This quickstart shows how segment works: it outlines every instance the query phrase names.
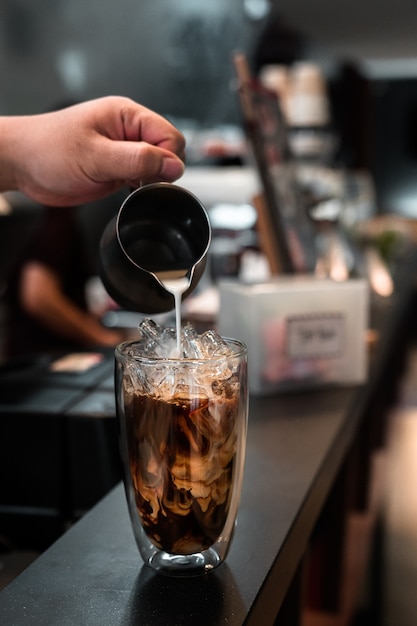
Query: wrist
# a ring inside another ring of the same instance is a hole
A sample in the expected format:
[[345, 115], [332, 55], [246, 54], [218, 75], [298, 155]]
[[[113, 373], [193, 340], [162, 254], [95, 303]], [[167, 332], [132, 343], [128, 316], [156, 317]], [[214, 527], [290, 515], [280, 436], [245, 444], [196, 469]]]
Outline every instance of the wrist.
[[25, 162], [28, 142], [24, 128], [26, 118], [22, 116], [16, 116], [6, 117], [0, 116], [0, 191], [16, 190], [20, 190], [21, 186], [20, 181], [23, 180], [22, 166]]

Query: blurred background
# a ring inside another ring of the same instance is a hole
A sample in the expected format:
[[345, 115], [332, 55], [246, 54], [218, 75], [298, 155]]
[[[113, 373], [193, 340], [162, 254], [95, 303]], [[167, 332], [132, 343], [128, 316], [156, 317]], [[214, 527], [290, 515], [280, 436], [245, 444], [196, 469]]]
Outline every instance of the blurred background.
[[[416, 215], [417, 185], [414, 174], [417, 151], [417, 45], [415, 34], [417, 6], [408, 0], [400, 0], [395, 3], [352, 0], [319, 0], [315, 2], [282, 0], [213, 0], [209, 3], [197, 3], [190, 0], [154, 0], [150, 2], [82, 0], [2, 0], [0, 26], [0, 114], [37, 113], [60, 101], [82, 99], [117, 93], [132, 97], [177, 121], [187, 131], [240, 124], [233, 88], [232, 52], [237, 49], [244, 51], [256, 71], [264, 64], [290, 62], [302, 58], [313, 59], [319, 63], [330, 84], [338, 85], [337, 120], [343, 127], [343, 137], [348, 143], [349, 165], [367, 167], [375, 177], [380, 209], [412, 216]], [[358, 119], [343, 119], [340, 102], [355, 98]]]

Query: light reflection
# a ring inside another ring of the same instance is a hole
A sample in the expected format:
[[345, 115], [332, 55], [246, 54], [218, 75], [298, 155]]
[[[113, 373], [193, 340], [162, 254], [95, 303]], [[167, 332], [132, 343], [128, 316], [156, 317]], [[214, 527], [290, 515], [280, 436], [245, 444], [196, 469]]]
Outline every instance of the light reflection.
[[64, 83], [71, 92], [78, 92], [86, 87], [87, 79], [87, 66], [84, 54], [79, 50], [71, 49], [67, 49], [58, 54], [56, 61], [57, 68]]
[[270, 4], [268, 0], [244, 0], [244, 9], [249, 18], [256, 20], [262, 19], [266, 17], [270, 9]]
[[386, 266], [378, 253], [375, 249], [369, 248], [365, 253], [368, 270], [369, 281], [371, 286], [375, 293], [383, 297], [388, 297], [392, 295], [394, 290], [394, 285], [393, 280]]

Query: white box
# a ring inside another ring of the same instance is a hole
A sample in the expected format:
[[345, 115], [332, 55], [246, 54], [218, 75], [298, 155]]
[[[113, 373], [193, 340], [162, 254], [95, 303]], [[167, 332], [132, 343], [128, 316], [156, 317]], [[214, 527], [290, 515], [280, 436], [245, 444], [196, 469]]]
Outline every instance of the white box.
[[369, 319], [369, 288], [366, 280], [356, 279], [340, 282], [308, 276], [283, 276], [269, 282], [260, 284], [248, 284], [226, 281], [220, 282], [220, 305], [218, 326], [219, 334], [242, 340], [248, 346], [249, 390], [257, 395], [276, 391], [305, 388], [328, 384], [360, 384], [366, 380], [368, 368], [366, 337]]

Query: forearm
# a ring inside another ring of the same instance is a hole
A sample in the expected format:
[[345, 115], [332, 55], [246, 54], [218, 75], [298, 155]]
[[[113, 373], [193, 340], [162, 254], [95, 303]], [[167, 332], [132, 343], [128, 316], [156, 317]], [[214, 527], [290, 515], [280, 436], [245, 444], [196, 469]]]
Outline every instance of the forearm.
[[122, 340], [121, 333], [105, 328], [95, 317], [72, 302], [63, 292], [55, 274], [42, 265], [36, 263], [32, 263], [27, 265], [22, 274], [20, 293], [21, 306], [28, 314], [35, 318], [50, 330], [63, 337], [73, 340], [81, 345], [87, 346], [92, 345], [114, 345]]
[[67, 299], [61, 297], [59, 298], [54, 298], [44, 304], [38, 310], [31, 312], [39, 321], [57, 334], [67, 339], [70, 339], [84, 346], [105, 345], [111, 346], [116, 344], [122, 340], [122, 336], [117, 331], [113, 331], [106, 328], [92, 315], [83, 311], [74, 305]]
[[25, 140], [25, 136], [27, 132], [28, 121], [28, 117], [4, 117], [0, 116], [0, 191], [18, 190], [20, 185], [19, 181], [21, 176], [22, 154], [24, 150]]

